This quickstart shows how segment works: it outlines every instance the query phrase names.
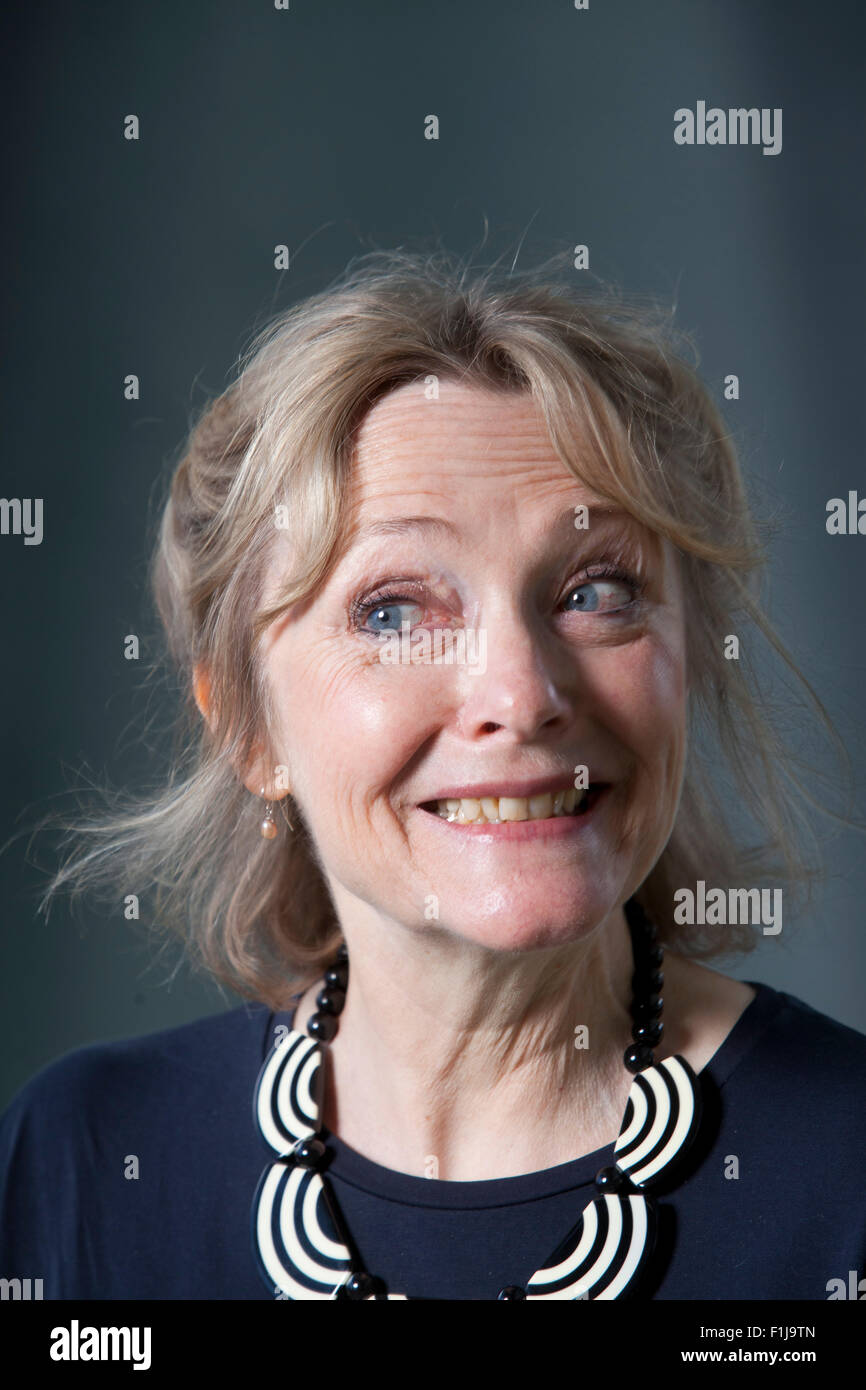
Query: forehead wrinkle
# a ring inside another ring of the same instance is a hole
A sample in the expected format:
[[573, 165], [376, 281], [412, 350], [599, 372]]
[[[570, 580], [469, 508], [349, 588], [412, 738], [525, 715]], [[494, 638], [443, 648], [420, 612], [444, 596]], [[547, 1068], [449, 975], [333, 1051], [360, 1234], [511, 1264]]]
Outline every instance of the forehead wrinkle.
[[363, 456], [374, 450], [406, 446], [416, 441], [422, 445], [433, 437], [463, 441], [470, 439], [489, 446], [498, 443], [508, 446], [513, 442], [524, 451], [531, 449], [555, 456], [555, 449], [542, 421], [523, 421], [503, 416], [501, 422], [494, 423], [476, 418], [458, 419], [439, 403], [428, 402], [423, 416], [418, 414], [401, 424], [398, 420], [382, 419], [374, 421], [369, 415], [358, 431], [355, 442], [355, 452]]
[[[354, 492], [365, 485], [367, 475], [382, 471], [397, 461], [427, 469], [447, 454], [449, 465], [465, 470], [472, 464], [483, 463], [495, 449], [506, 470], [519, 471], [529, 464], [546, 463], [567, 472], [552, 443], [542, 415], [531, 397], [524, 395], [501, 397], [473, 388], [458, 388], [455, 394], [447, 388], [438, 402], [430, 402], [414, 386], [397, 389], [376, 403], [362, 421], [356, 433], [350, 484]], [[481, 452], [464, 449], [468, 440], [483, 445]], [[491, 423], [491, 410], [502, 413]]]
[[[542, 508], [549, 497], [570, 495], [572, 509], [581, 503], [590, 507], [591, 529], [598, 529], [606, 503], [560, 458], [550, 438], [541, 413], [530, 396], [495, 397], [474, 387], [452, 387], [443, 381], [445, 399], [433, 403], [414, 385], [400, 388], [380, 399], [361, 421], [346, 482], [344, 552], [365, 541], [360, 535], [371, 509], [389, 511], [388, 504], [400, 500], [402, 513], [456, 511], [461, 518], [467, 514], [459, 485], [471, 476], [473, 484], [496, 489], [496, 509], [483, 504], [476, 511], [489, 518], [519, 509], [524, 530], [528, 502]], [[565, 528], [565, 516], [542, 526], [546, 536], [557, 523]], [[476, 440], [483, 445], [482, 451], [466, 449], [467, 440]], [[491, 410], [501, 411], [501, 425], [491, 418]], [[574, 528], [579, 540], [589, 534]]]
[[[460, 508], [462, 486], [470, 475], [473, 482], [495, 489], [499, 502], [511, 499], [518, 505], [518, 483], [542, 503], [547, 496], [571, 496], [574, 505], [580, 503], [600, 507], [605, 504], [561, 460], [546, 453], [543, 457], [528, 459], [525, 454], [515, 459], [498, 458], [491, 468], [489, 456], [471, 459], [471, 469], [467, 462], [450, 456], [444, 459], [440, 447], [436, 455], [415, 459], [402, 452], [393, 460], [378, 458], [366, 462], [356, 460], [347, 480], [345, 496], [347, 523], [351, 529], [365, 520], [364, 510], [374, 504], [399, 499], [404, 503], [403, 513], [429, 511], [454, 503]], [[525, 497], [520, 497], [519, 504], [525, 505]]]
[[[407, 497], [434, 500], [447, 504], [450, 498], [460, 499], [461, 485], [471, 476], [473, 484], [514, 491], [523, 486], [541, 497], [547, 492], [554, 493], [579, 487], [579, 481], [560, 460], [547, 456], [531, 459], [524, 453], [512, 459], [505, 459], [501, 455], [492, 460], [489, 453], [469, 459], [460, 458], [440, 446], [427, 457], [410, 457], [404, 449], [391, 460], [377, 459], [368, 463], [359, 461], [352, 470], [347, 487], [347, 502], [352, 511], [360, 511], [366, 503]], [[426, 509], [412, 501], [403, 510], [418, 512]]]

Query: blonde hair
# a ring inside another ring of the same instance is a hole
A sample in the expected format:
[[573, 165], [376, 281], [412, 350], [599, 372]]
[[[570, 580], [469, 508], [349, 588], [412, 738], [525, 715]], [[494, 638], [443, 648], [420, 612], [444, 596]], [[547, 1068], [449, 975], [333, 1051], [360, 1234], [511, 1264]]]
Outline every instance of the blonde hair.
[[[495, 267], [474, 270], [444, 254], [397, 250], [362, 255], [334, 285], [283, 312], [253, 338], [232, 385], [200, 413], [169, 485], [152, 566], [152, 583], [168, 646], [187, 692], [179, 755], [166, 786], [125, 806], [68, 826], [77, 852], [53, 875], [42, 905], [61, 887], [116, 889], [118, 880], [155, 887], [155, 918], [182, 935], [192, 960], [239, 993], [280, 1008], [298, 985], [313, 981], [342, 937], [312, 840], [297, 804], [288, 801], [289, 830], [276, 848], [258, 835], [263, 803], [246, 791], [236, 770], [264, 748], [268, 767], [281, 762], [271, 740], [275, 714], [260, 662], [260, 638], [273, 619], [314, 592], [329, 574], [344, 543], [353, 438], [367, 410], [389, 390], [431, 375], [494, 391], [530, 393], [542, 411], [555, 449], [577, 478], [674, 544], [683, 564], [689, 671], [689, 747], [681, 804], [669, 842], [636, 896], [658, 924], [661, 941], [696, 959], [749, 951], [758, 939], [750, 926], [683, 927], [674, 921], [673, 891], [703, 878], [712, 887], [809, 884], [816, 871], [805, 864], [814, 847], [799, 783], [741, 629], [748, 620], [792, 673], [832, 734], [823, 705], [799, 672], [761, 610], [756, 590], [764, 555], [727, 428], [697, 373], [695, 348], [657, 304], [626, 300], [619, 291], [578, 292], [556, 256], [538, 270], [505, 275]], [[283, 505], [295, 564], [273, 602], [262, 605], [263, 584], [277, 536], [275, 509]], [[201, 719], [193, 697], [195, 672], [207, 670], [212, 725]], [[732, 822], [731, 808], [748, 810], [761, 838], [754, 844]], [[722, 642], [733, 631], [741, 635], [741, 660], [725, 660]], [[589, 457], [574, 445], [585, 428], [595, 446]]]

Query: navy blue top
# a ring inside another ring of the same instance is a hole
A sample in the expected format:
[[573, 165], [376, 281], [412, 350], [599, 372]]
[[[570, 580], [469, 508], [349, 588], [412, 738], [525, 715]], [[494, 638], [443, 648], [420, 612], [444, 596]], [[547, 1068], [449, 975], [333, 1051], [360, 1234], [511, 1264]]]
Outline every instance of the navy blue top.
[[[294, 1018], [252, 1003], [188, 1025], [143, 1037], [82, 1047], [47, 1066], [23, 1087], [0, 1120], [0, 1278], [42, 1279], [45, 1299], [274, 1299], [260, 1275], [251, 1242], [251, 1205], [260, 1175], [273, 1156], [254, 1124], [252, 1105], [257, 1076], [277, 1026]], [[752, 982], [757, 993], [702, 1073], [704, 1119], [692, 1172], [659, 1201], [660, 1239], [639, 1298], [827, 1300], [833, 1279], [851, 1288], [866, 1269], [866, 1036], [763, 984]], [[613, 1160], [613, 1144], [572, 1161], [497, 1181], [444, 1181], [390, 1171], [327, 1134], [335, 1156], [327, 1173], [365, 1266], [398, 1293], [439, 1299], [494, 1299], [505, 1284], [525, 1285], [565, 1237], [595, 1193], [594, 1174]]]

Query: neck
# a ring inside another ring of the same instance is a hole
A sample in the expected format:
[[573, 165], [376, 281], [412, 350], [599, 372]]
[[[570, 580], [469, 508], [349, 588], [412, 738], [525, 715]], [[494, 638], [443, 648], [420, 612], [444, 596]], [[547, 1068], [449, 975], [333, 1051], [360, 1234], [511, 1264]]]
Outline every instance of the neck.
[[[583, 941], [524, 953], [495, 951], [439, 931], [417, 933], [388, 924], [378, 934], [363, 923], [363, 948], [354, 949], [351, 926], [345, 932], [349, 955], [349, 986], [336, 1037], [326, 1047], [323, 1123], [346, 1144], [373, 1161], [398, 1171], [456, 1181], [507, 1177], [568, 1161], [612, 1142], [618, 1134], [631, 1080], [621, 1058], [631, 1039], [632, 947], [623, 912], [620, 908]], [[303, 1032], [314, 1010], [318, 979], [299, 1001], [294, 1027]]]

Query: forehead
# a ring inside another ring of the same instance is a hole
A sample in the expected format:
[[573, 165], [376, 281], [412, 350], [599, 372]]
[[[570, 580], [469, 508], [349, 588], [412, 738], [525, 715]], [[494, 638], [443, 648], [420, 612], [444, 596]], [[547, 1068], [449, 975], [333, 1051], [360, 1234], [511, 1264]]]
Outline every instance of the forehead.
[[428, 399], [423, 382], [402, 386], [384, 397], [367, 413], [356, 434], [349, 493], [350, 507], [359, 519], [371, 512], [387, 512], [389, 501], [404, 503], [408, 498], [459, 501], [469, 484], [475, 494], [523, 505], [534, 495], [540, 502], [554, 494], [573, 494], [578, 501], [581, 484], [558, 457], [539, 409], [528, 393], [502, 394], [448, 380], [439, 381], [438, 399]]

